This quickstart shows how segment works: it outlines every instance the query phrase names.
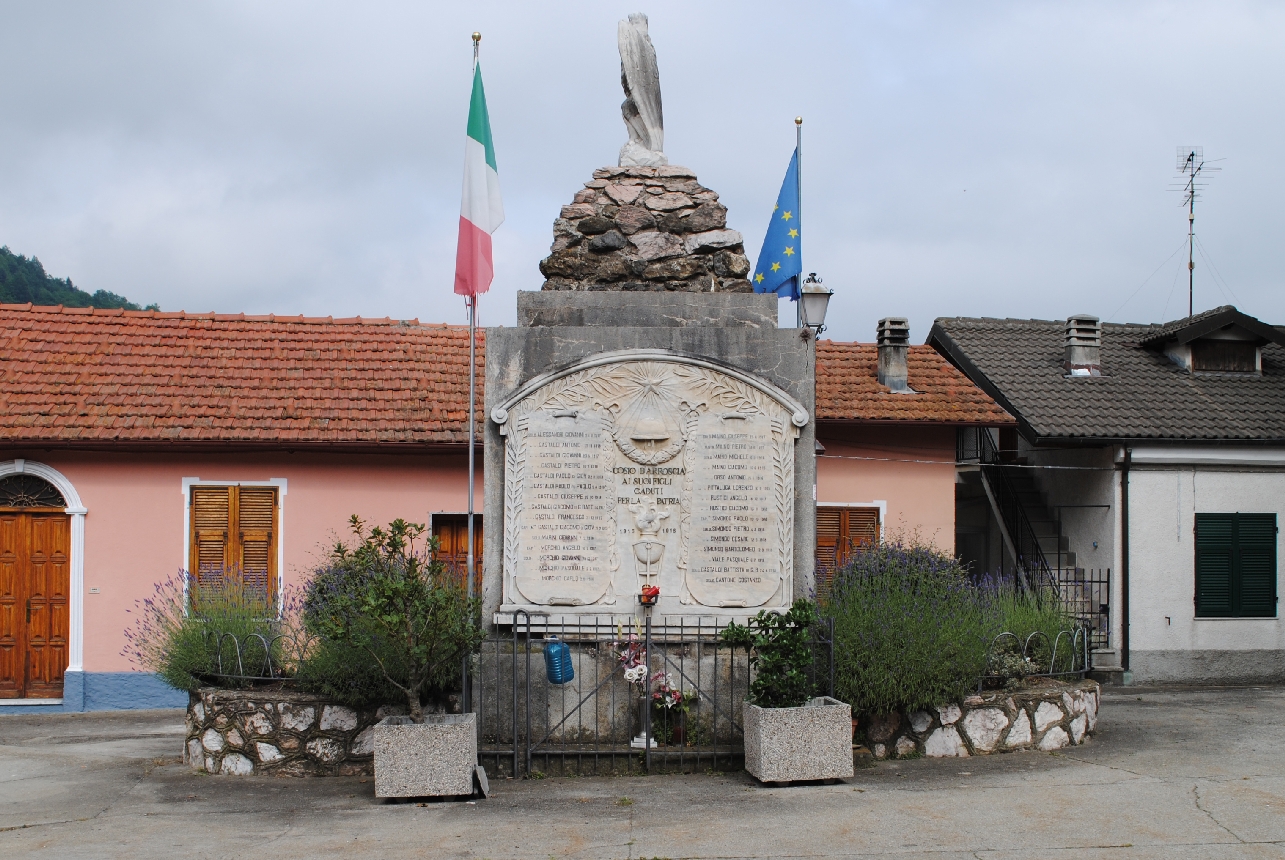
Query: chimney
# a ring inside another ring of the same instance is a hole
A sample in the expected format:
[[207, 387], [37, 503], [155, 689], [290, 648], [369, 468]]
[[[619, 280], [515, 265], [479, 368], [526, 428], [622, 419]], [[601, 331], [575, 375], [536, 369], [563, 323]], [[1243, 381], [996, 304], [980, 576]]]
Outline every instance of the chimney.
[[1067, 319], [1065, 331], [1065, 352], [1064, 367], [1067, 376], [1078, 377], [1099, 376], [1101, 368], [1101, 325], [1098, 317], [1087, 314], [1076, 314]]
[[904, 318], [885, 318], [879, 321], [877, 338], [878, 348], [878, 362], [877, 379], [879, 384], [888, 386], [893, 393], [914, 393], [908, 385], [908, 367], [907, 360], [909, 345], [909, 333], [908, 320]]

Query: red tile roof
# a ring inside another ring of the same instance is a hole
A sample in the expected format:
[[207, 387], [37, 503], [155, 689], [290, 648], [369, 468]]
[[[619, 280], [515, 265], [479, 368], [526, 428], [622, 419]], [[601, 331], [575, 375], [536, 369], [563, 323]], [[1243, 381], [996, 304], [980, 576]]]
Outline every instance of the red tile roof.
[[[0, 441], [74, 443], [459, 443], [467, 441], [468, 328], [384, 319], [347, 319], [178, 313], [0, 305]], [[484, 341], [479, 331], [479, 380]]]
[[[0, 443], [129, 444], [388, 444], [466, 443], [468, 328], [383, 319], [347, 319], [178, 313], [0, 305]], [[875, 382], [876, 346], [822, 341], [818, 345], [817, 418], [961, 424], [1008, 424], [1013, 420], [930, 347], [910, 347], [910, 384], [917, 395], [894, 395]], [[478, 417], [483, 417], [484, 337], [479, 330]]]
[[1014, 424], [1014, 419], [929, 345], [911, 345], [908, 356], [908, 383], [916, 394], [895, 394], [877, 382], [877, 345], [820, 340], [817, 344], [817, 380], [816, 384], [817, 418], [821, 420], [854, 420], [996, 426]]

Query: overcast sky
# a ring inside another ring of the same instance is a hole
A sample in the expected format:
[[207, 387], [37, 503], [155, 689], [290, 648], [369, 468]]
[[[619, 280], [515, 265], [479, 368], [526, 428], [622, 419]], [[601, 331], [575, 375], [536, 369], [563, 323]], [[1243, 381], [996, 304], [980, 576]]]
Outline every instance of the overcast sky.
[[794, 142], [793, 116], [804, 115], [804, 265], [835, 289], [829, 336], [871, 341], [880, 316], [908, 315], [917, 343], [938, 315], [1060, 318], [1084, 311], [1115, 321], [1159, 322], [1186, 314], [1186, 216], [1174, 187], [1176, 146], [1199, 144], [1216, 172], [1197, 207], [1196, 311], [1228, 302], [1272, 323], [1285, 323], [1281, 262], [1285, 224], [1285, 3], [732, 3], [246, 2], [0, 2], [0, 242], [88, 290], [105, 289], [169, 310], [391, 317], [462, 323], [463, 303], [452, 291], [473, 29], [483, 32], [482, 61], [507, 216], [495, 239], [498, 278], [481, 307], [481, 323], [512, 325], [516, 290], [538, 290], [554, 217], [596, 167], [613, 164], [624, 141], [615, 22], [631, 11], [647, 11], [661, 72], [667, 155], [720, 194], [754, 261]]

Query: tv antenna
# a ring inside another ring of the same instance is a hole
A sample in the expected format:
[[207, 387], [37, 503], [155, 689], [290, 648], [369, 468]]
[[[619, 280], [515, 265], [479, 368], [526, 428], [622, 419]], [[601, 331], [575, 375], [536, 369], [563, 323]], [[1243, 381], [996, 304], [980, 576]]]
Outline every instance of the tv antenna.
[[1204, 173], [1217, 172], [1220, 168], [1207, 166], [1203, 154], [1203, 146], [1179, 146], [1177, 149], [1176, 168], [1184, 178], [1182, 189], [1184, 193], [1183, 205], [1189, 209], [1188, 217], [1189, 229], [1188, 234], [1189, 256], [1188, 266], [1189, 274], [1189, 316], [1194, 315], [1194, 205], [1202, 189], [1208, 184], [1204, 180]]

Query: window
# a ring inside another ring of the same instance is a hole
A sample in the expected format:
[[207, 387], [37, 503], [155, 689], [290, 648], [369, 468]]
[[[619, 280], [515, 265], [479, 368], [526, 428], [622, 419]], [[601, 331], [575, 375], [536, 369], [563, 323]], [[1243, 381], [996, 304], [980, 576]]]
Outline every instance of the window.
[[[467, 562], [468, 531], [467, 514], [434, 514], [431, 519], [433, 536], [438, 538], [439, 543], [436, 558], [444, 563], [447, 569], [457, 574], [462, 582], [466, 574]], [[482, 515], [474, 513], [474, 577], [476, 593], [480, 594], [483, 542]]]
[[1257, 372], [1257, 347], [1254, 342], [1246, 341], [1216, 340], [1196, 340], [1191, 343], [1192, 367], [1194, 371], [1241, 372], [1251, 373]]
[[879, 508], [843, 507], [817, 507], [817, 531], [815, 565], [817, 597], [822, 600], [828, 595], [835, 571], [846, 563], [854, 550], [880, 540]]
[[0, 479], [0, 508], [14, 508], [18, 509], [37, 508], [66, 508], [66, 503], [61, 494], [52, 484], [36, 476], [18, 473]]
[[1276, 617], [1277, 569], [1276, 553], [1277, 529], [1275, 514], [1197, 514], [1195, 518], [1195, 587], [1196, 617]]
[[278, 488], [273, 486], [219, 486], [197, 485], [191, 487], [190, 520], [191, 531], [189, 569], [195, 574], [200, 585], [214, 584], [231, 572], [239, 572], [247, 585], [259, 589], [270, 599], [275, 599], [277, 588], [277, 539], [279, 532], [279, 509]]

